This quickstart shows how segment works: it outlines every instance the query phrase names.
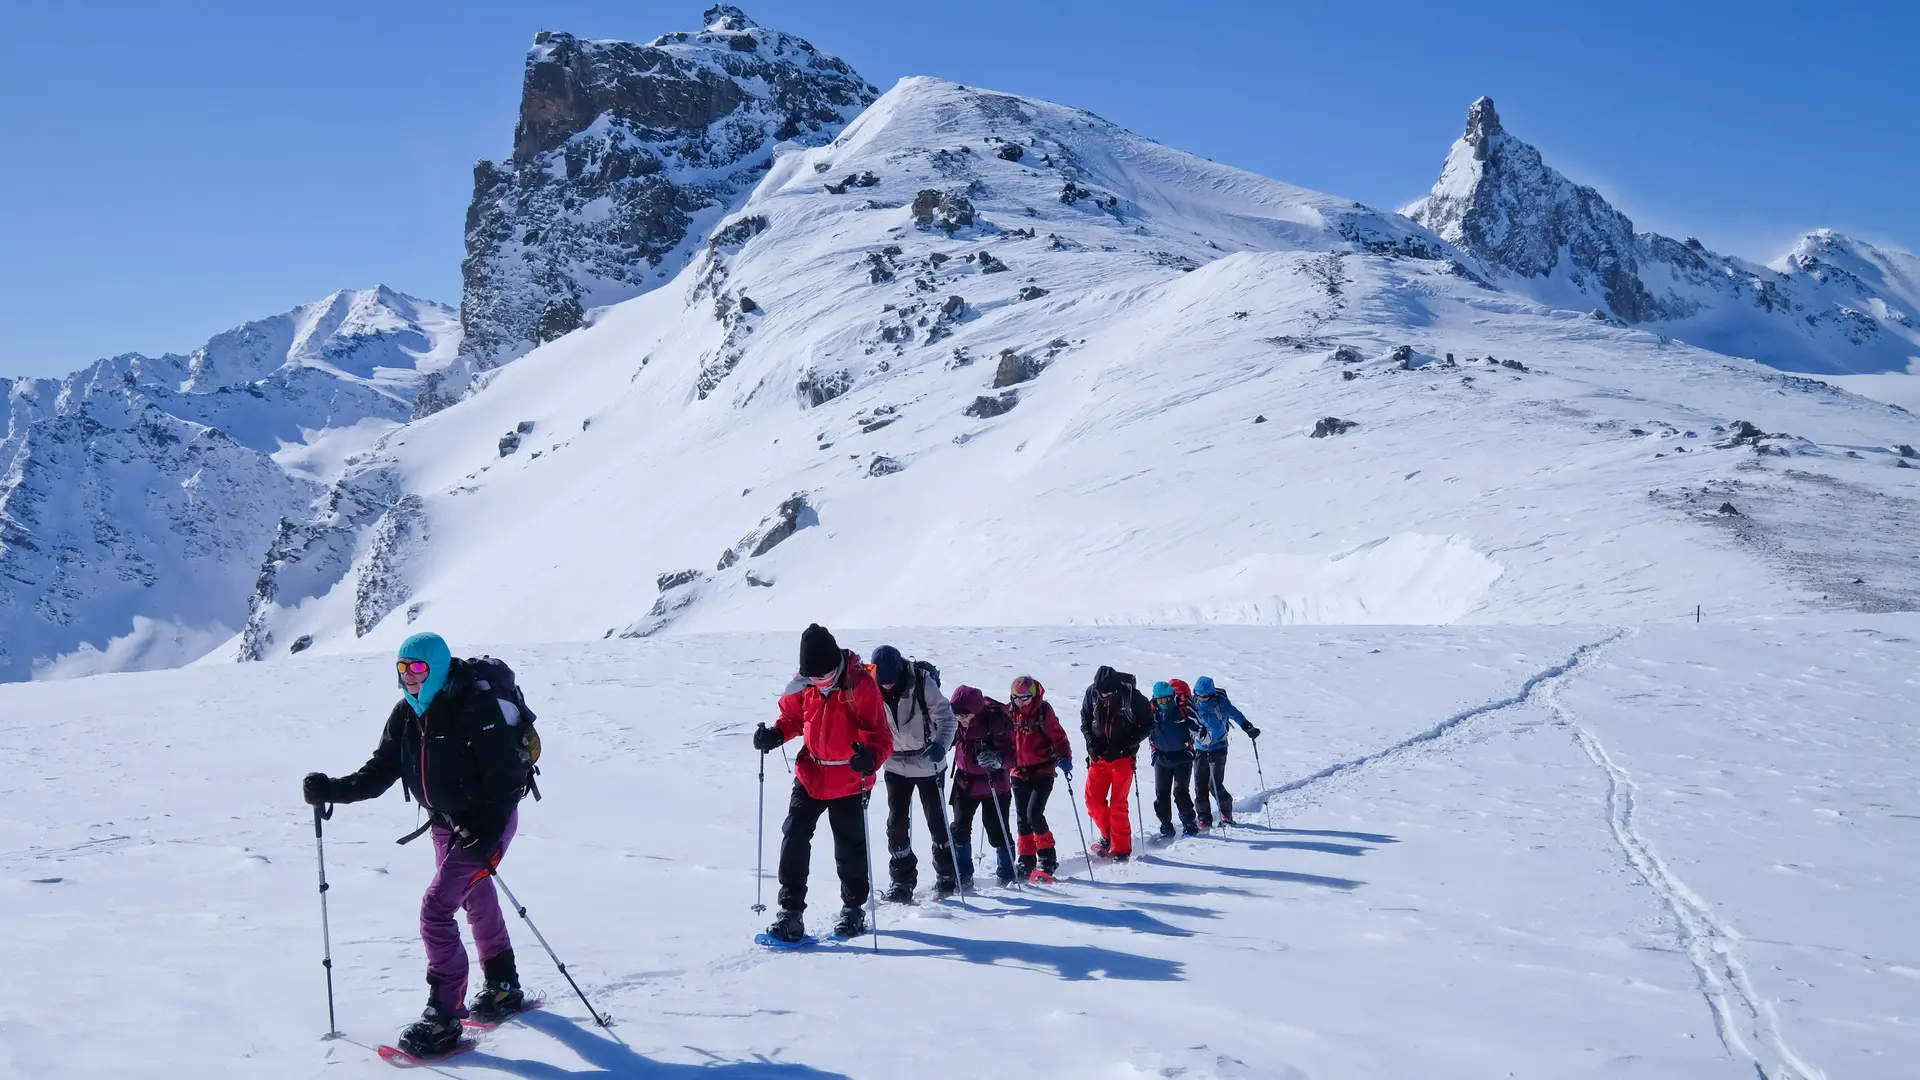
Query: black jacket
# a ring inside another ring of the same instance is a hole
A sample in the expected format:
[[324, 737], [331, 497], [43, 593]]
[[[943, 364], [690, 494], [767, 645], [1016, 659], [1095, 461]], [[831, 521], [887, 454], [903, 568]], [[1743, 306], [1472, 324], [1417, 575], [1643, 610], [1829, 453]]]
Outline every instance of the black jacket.
[[357, 772], [333, 780], [328, 787], [331, 802], [344, 803], [376, 798], [399, 780], [407, 793], [441, 820], [472, 822], [481, 833], [504, 822], [525, 791], [531, 769], [523, 747], [521, 728], [508, 724], [498, 698], [474, 685], [461, 659], [451, 663], [447, 682], [430, 704], [424, 717], [417, 717], [404, 697], [391, 711], [375, 752]]
[[1094, 762], [1134, 758], [1152, 727], [1151, 705], [1137, 687], [1134, 676], [1103, 666], [1097, 670], [1095, 682], [1085, 691], [1081, 712], [1081, 728], [1089, 756]]

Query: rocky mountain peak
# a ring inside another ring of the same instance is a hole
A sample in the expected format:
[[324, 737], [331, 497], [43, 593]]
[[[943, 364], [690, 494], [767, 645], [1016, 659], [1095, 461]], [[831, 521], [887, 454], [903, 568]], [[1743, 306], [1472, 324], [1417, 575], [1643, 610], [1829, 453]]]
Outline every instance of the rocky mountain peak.
[[1470, 106], [1466, 130], [1462, 140], [1472, 149], [1475, 160], [1485, 161], [1490, 155], [1494, 138], [1503, 133], [1493, 100], [1483, 95]]
[[701, 30], [665, 34], [646, 44], [586, 39], [551, 30], [539, 34], [527, 56], [521, 109], [509, 160], [476, 164], [463, 275], [461, 360], [417, 400], [422, 415], [461, 397], [473, 376], [582, 326], [589, 310], [634, 297], [670, 279], [711, 226], [739, 203], [764, 173], [777, 142], [824, 145], [879, 94], [841, 60], [792, 35], [760, 26], [732, 4], [707, 8]]
[[708, 7], [702, 16], [708, 31], [742, 31], [757, 28], [758, 24], [750, 18], [737, 6], [725, 4], [719, 4]]

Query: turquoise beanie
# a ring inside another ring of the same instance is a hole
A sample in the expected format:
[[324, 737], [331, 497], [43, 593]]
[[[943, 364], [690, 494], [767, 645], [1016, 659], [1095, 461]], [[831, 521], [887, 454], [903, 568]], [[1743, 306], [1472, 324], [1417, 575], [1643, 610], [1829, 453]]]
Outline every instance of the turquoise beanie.
[[423, 716], [447, 681], [452, 652], [440, 635], [433, 633], [418, 633], [406, 639], [399, 648], [396, 659], [423, 661], [431, 666], [418, 695], [405, 692], [404, 682], [402, 686], [403, 694], [417, 716]]
[[1155, 700], [1174, 696], [1174, 692], [1170, 684], [1165, 681], [1159, 681], [1153, 685], [1152, 696]]

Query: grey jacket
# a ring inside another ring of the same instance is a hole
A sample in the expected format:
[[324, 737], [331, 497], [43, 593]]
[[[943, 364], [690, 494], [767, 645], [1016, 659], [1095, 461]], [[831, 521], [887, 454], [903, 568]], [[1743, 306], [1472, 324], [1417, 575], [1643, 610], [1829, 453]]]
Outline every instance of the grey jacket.
[[893, 753], [882, 766], [887, 773], [907, 777], [933, 776], [943, 767], [925, 759], [921, 754], [931, 741], [949, 750], [953, 747], [956, 722], [951, 706], [936, 680], [909, 662], [905, 679], [909, 681], [901, 690], [898, 700], [889, 703], [888, 708], [894, 742]]

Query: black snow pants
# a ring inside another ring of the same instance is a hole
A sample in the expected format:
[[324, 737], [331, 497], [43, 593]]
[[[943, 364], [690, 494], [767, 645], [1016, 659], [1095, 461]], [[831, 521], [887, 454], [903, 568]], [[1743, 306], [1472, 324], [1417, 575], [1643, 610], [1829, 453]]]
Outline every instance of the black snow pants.
[[1171, 823], [1171, 813], [1176, 803], [1182, 825], [1189, 828], [1195, 825], [1195, 811], [1190, 786], [1194, 767], [1191, 753], [1167, 754], [1155, 753], [1156, 792], [1154, 809], [1160, 823], [1164, 826]]
[[937, 882], [949, 883], [955, 882], [955, 869], [945, 808], [941, 801], [939, 776], [903, 777], [890, 772], [884, 774], [888, 810], [886, 833], [889, 852], [889, 874], [891, 881], [911, 889], [917, 886], [918, 861], [912, 846], [911, 813], [914, 793], [918, 791], [922, 813], [927, 823], [932, 843], [932, 857]]
[[868, 852], [866, 848], [865, 821], [866, 794], [855, 794], [831, 800], [815, 799], [796, 779], [783, 829], [778, 869], [779, 889], [778, 899], [782, 909], [805, 910], [808, 887], [812, 840], [820, 816], [826, 813], [832, 834], [842, 903], [845, 907], [863, 907], [869, 892]]
[[1050, 775], [1028, 778], [1015, 775], [1012, 781], [1012, 791], [1016, 820], [1016, 831], [1020, 837], [1050, 835], [1051, 831], [1046, 818], [1046, 807], [1056, 778]]
[[1196, 752], [1194, 785], [1198, 819], [1203, 826], [1210, 826], [1213, 820], [1213, 807], [1217, 803], [1220, 821], [1231, 821], [1233, 809], [1232, 797], [1224, 782], [1228, 751], [1224, 748], [1217, 750]]

